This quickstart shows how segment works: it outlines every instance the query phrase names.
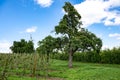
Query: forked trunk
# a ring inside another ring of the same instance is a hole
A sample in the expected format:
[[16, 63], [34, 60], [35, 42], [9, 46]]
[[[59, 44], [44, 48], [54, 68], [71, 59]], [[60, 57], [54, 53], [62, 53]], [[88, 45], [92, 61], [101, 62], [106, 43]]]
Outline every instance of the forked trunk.
[[69, 54], [69, 60], [68, 67], [71, 68], [72, 68], [72, 58], [73, 58], [72, 54], [73, 54], [71, 50], [68, 54]]

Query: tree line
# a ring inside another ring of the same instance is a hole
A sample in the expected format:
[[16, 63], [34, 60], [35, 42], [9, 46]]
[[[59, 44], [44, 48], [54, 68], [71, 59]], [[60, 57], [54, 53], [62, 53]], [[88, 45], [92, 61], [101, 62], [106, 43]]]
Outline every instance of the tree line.
[[[97, 54], [97, 53], [93, 51], [87, 52], [76, 52], [73, 56], [73, 61], [82, 62], [87, 62], [96, 63], [100, 63], [115, 64], [120, 64], [120, 47], [116, 48], [115, 46], [114, 48], [110, 50], [110, 49], [101, 50], [99, 54]], [[52, 57], [53, 59], [64, 60], [68, 60], [68, 54], [63, 53], [61, 54], [62, 53], [58, 53], [56, 54]]]

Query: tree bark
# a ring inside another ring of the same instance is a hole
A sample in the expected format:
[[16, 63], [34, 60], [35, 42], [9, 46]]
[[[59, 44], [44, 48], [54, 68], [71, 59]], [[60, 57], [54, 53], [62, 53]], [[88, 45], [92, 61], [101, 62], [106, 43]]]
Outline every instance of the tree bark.
[[68, 67], [71, 68], [72, 68], [73, 65], [72, 64], [73, 53], [72, 50], [70, 50], [69, 55], [69, 60]]
[[49, 61], [49, 53], [47, 53], [47, 64]]

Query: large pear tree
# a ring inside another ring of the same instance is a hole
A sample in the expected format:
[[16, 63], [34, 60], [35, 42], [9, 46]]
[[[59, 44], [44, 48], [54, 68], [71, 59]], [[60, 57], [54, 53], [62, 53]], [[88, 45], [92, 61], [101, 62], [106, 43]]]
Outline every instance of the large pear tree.
[[79, 20], [81, 20], [81, 16], [80, 15], [71, 3], [67, 2], [65, 2], [65, 6], [64, 4], [63, 8], [65, 12], [64, 16], [63, 17], [60, 21], [58, 25], [56, 27], [55, 25], [55, 30], [56, 34], [62, 34], [62, 38], [61, 39], [60, 37], [61, 41], [59, 40], [57, 40], [61, 42], [60, 47], [61, 48], [64, 50], [65, 50], [66, 54], [67, 52], [69, 56], [69, 60], [68, 65], [70, 69], [72, 67], [72, 63], [73, 55], [76, 51], [93, 51], [93, 50], [97, 52], [98, 54], [102, 46], [102, 42], [101, 39], [96, 37], [95, 34], [94, 34], [83, 28], [81, 28], [82, 22]]

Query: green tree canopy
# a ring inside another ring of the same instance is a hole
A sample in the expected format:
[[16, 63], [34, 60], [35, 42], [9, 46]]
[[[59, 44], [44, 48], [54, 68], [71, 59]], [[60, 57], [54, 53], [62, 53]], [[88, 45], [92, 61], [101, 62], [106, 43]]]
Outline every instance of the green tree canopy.
[[50, 36], [45, 37], [43, 40], [38, 42], [38, 45], [37, 52], [41, 54], [47, 54], [47, 61], [49, 61], [49, 54], [52, 53], [55, 48], [56, 43], [55, 45], [56, 40], [55, 42], [56, 39], [49, 35]]
[[64, 7], [63, 5], [63, 8], [65, 12], [65, 14], [56, 27], [55, 25], [55, 30], [56, 34], [60, 34], [62, 35], [61, 37], [53, 38], [52, 36], [48, 36], [43, 39], [43, 40], [38, 42], [38, 46], [37, 51], [40, 53], [47, 54], [49, 59], [49, 54], [54, 52], [56, 50], [58, 51], [59, 50], [63, 51], [69, 54], [69, 63], [68, 65], [71, 69], [72, 65], [72, 61], [73, 55], [76, 51], [86, 52], [84, 51], [96, 51], [96, 53], [99, 53], [102, 46], [102, 42], [100, 38], [96, 38], [98, 37], [94, 34], [88, 31], [87, 29], [81, 28], [82, 22], [80, 21], [81, 17], [79, 13], [77, 11], [71, 4], [72, 3], [67, 2], [66, 2]]
[[27, 41], [29, 42], [25, 41], [25, 39], [21, 39], [21, 41], [14, 41], [13, 44], [10, 48], [13, 53], [33, 53], [34, 51], [34, 44], [32, 40]]
[[62, 40], [61, 44], [63, 45], [62, 48], [63, 49], [69, 54], [69, 65], [67, 66], [72, 67], [72, 58], [74, 57], [72, 57], [75, 52], [79, 50], [80, 51], [89, 51], [94, 50], [99, 53], [100, 50], [102, 46], [102, 42], [101, 39], [96, 37], [95, 34], [92, 33], [87, 30], [88, 29], [81, 28], [82, 22], [80, 21], [81, 17], [80, 15], [74, 7], [75, 6], [70, 5], [72, 4], [68, 2], [65, 2], [65, 6], [63, 6], [64, 12], [65, 10], [65, 15], [63, 17], [60, 21], [58, 25], [56, 27], [55, 25], [55, 30], [56, 34], [62, 34], [63, 37], [64, 35], [65, 40], [61, 38]]

